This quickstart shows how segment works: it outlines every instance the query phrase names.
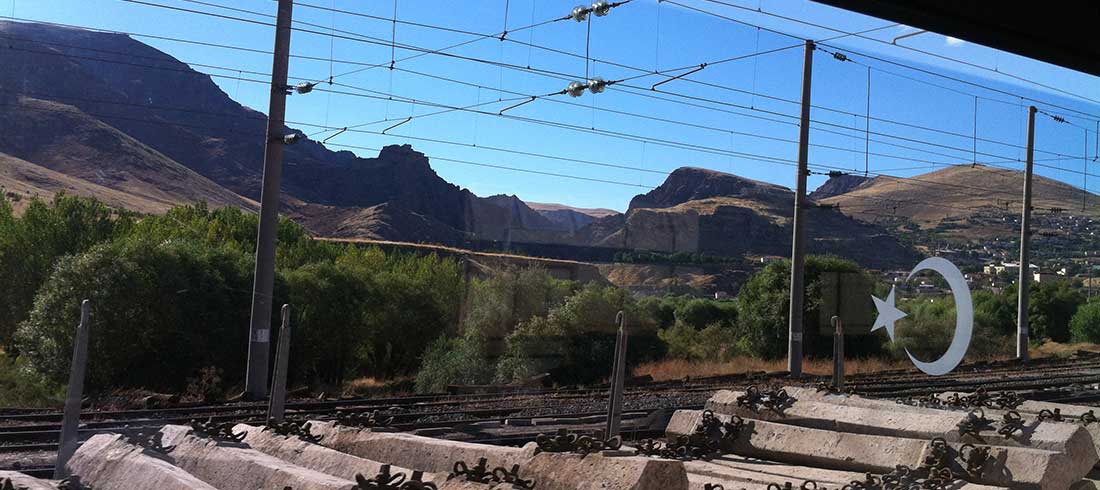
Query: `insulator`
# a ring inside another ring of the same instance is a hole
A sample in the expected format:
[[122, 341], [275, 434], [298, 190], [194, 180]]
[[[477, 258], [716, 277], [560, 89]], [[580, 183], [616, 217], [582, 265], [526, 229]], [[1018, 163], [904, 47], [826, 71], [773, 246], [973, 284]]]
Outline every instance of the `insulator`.
[[284, 145], [292, 145], [298, 142], [303, 139], [303, 136], [297, 133], [289, 133], [291, 134], [284, 135], [282, 139]]
[[588, 81], [588, 88], [592, 94], [598, 94], [604, 92], [609, 82], [600, 77], [596, 77]]
[[839, 52], [835, 52], [831, 54], [835, 59], [843, 62], [848, 60], [847, 56], [844, 54]]
[[591, 10], [587, 7], [583, 5], [577, 5], [571, 12], [570, 17], [574, 20], [578, 22], [582, 22], [586, 21]]
[[306, 94], [312, 91], [317, 84], [316, 82], [302, 82], [295, 87], [295, 91], [299, 94]]
[[578, 81], [574, 81], [569, 84], [566, 91], [570, 96], [575, 97], [579, 97], [583, 95], [584, 91], [587, 87], [587, 85]]
[[591, 11], [595, 13], [595, 15], [600, 17], [605, 16], [611, 11], [612, 5], [606, 0], [598, 0], [591, 5]]

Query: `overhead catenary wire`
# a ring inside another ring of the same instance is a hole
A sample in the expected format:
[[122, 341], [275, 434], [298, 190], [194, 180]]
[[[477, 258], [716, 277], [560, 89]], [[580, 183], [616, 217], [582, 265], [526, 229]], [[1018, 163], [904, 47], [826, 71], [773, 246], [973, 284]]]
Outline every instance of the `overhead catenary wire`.
[[[1094, 104], [1100, 104], [1100, 100], [1095, 99], [1035, 81], [1029, 78], [970, 62], [900, 44], [892, 43], [865, 35], [865, 33], [851, 32], [822, 24], [811, 22], [758, 9], [754, 9], [722, 0], [700, 0], [709, 3], [743, 10], [829, 31], [838, 33], [844, 37], [854, 37], [934, 57], [943, 60], [986, 71], [1045, 89], [1050, 90]], [[771, 31], [778, 34], [799, 39], [804, 37], [776, 30]], [[994, 91], [1000, 90], [973, 82], [963, 82]], [[1028, 98], [1030, 101], [1046, 105], [1057, 106], [1041, 100]], [[730, 18], [729, 20], [737, 22], [744, 22]], [[670, 0], [664, 0], [670, 3], [678, 4]], [[711, 12], [706, 12], [712, 15], [719, 15]], [[913, 67], [898, 63], [903, 66]], [[940, 74], [936, 76], [948, 76]], [[832, 40], [822, 41], [827, 42]]]
[[[1034, 103], [1072, 112], [1089, 119], [1099, 121], [1098, 116], [1040, 99], [1022, 96], [1000, 89], [986, 85], [935, 72], [900, 62], [877, 57], [849, 49], [849, 51], [874, 60], [899, 66], [930, 75], [944, 78], [955, 82], [969, 85], [1005, 95], [1025, 98]], [[817, 41], [819, 45], [845, 37], [856, 37], [882, 43], [893, 45], [882, 40], [866, 36], [866, 31], [856, 32], [850, 32], [821, 25], [814, 24], [783, 16], [778, 16], [785, 19], [840, 33], [838, 36]], [[753, 26], [754, 24], [706, 10], [689, 6], [670, 0], [662, 0], [687, 9], [727, 20], [733, 22]], [[906, 77], [916, 81], [970, 95], [974, 94], [940, 86], [924, 80]], [[770, 31], [784, 36], [799, 39], [805, 37], [771, 29]], [[727, 4], [734, 7], [770, 15], [774, 14], [737, 5]], [[1100, 103], [1092, 99], [1067, 92], [1067, 94], [1075, 96], [1094, 103]], [[989, 97], [988, 100], [1009, 104], [1009, 102]], [[1031, 83], [1031, 81], [1023, 78], [1013, 76], [1019, 80]], [[1046, 88], [1060, 91], [1060, 89], [1038, 84]], [[702, 0], [714, 3], [726, 3], [712, 0]], [[907, 49], [914, 50], [913, 48], [897, 45]], [[905, 76], [893, 73], [896, 76]]]
[[[776, 157], [756, 155], [740, 152], [728, 152], [724, 150], [705, 147], [698, 145], [692, 145], [679, 142], [655, 141], [654, 144], [661, 144], [675, 148], [692, 149], [706, 153], [726, 154], [740, 156], [760, 161], [771, 162], [778, 160]], [[548, 124], [552, 126], [566, 128], [574, 130], [584, 130], [580, 127], [549, 122], [528, 118], [520, 118], [529, 122], [539, 124]], [[608, 136], [624, 137], [628, 139], [639, 138], [638, 136], [604, 131]], [[438, 107], [448, 107], [460, 111], [461, 107], [454, 107], [432, 103], [426, 104]], [[816, 165], [820, 167], [835, 170], [847, 170], [840, 167]], [[202, 74], [194, 71], [169, 68], [174, 71], [182, 71], [195, 74]], [[379, 95], [371, 97], [382, 100], [389, 100], [390, 98]], [[267, 83], [259, 80], [245, 79], [245, 81], [256, 83]], [[365, 96], [365, 94], [343, 93], [348, 95]], [[418, 103], [424, 103], [410, 99], [405, 102]], [[104, 60], [100, 59], [97, 61], [118, 62], [117, 60]], [[165, 67], [146, 66], [149, 68], [160, 69]], [[934, 185], [946, 185], [948, 184], [931, 182]], [[791, 161], [781, 162], [787, 165], [792, 165]], [[482, 114], [490, 114], [483, 111], [475, 111]], [[905, 178], [911, 180], [920, 180], [912, 178]], [[974, 188], [980, 190], [989, 191], [985, 189]], [[328, 128], [332, 130], [341, 128]], [[890, 176], [897, 178], [905, 177]], [[974, 186], [963, 186], [972, 188]], [[952, 186], [959, 187], [957, 184]]]
[[[243, 19], [225, 15], [194, 10], [148, 2], [140, 0], [124, 0], [124, 1], [157, 7], [161, 7], [176, 10], [181, 10], [185, 12], [213, 16], [233, 20], [270, 25], [269, 23], [265, 23], [248, 19]], [[484, 63], [492, 65], [501, 66], [511, 69], [525, 70], [517, 65], [501, 64], [473, 57], [457, 55], [450, 53], [446, 53], [426, 50], [415, 46], [402, 45], [403, 49], [421, 50], [423, 54], [435, 54]], [[351, 37], [341, 36], [343, 38], [375, 44], [389, 45], [389, 43], [382, 40], [373, 40], [368, 36], [355, 35], [361, 37]], [[699, 83], [704, 85], [717, 87], [744, 93], [748, 91], [718, 85], [705, 82], [700, 82], [693, 80], [685, 79], [694, 83]], [[563, 74], [530, 68], [525, 68], [534, 74], [563, 76]], [[788, 99], [762, 94], [755, 94], [762, 97], [794, 104], [798, 102]], [[816, 108], [841, 113], [849, 114], [849, 112], [837, 109], [821, 106], [813, 106]], [[718, 103], [729, 104], [710, 99], [695, 97], [690, 98], [711, 103]], [[305, 32], [318, 35], [331, 35], [331, 33], [327, 33], [296, 28]], [[640, 71], [646, 71], [640, 68], [604, 61], [613, 65], [620, 66]], [[967, 136], [957, 133], [951, 133], [931, 128], [920, 128], [928, 130], [935, 131], [947, 134], [953, 134], [962, 137]], [[662, 92], [677, 97], [689, 97], [683, 94], [672, 92]], [[763, 111], [766, 112], [792, 118], [796, 116], [779, 113], [772, 111]], [[732, 104], [732, 105], [752, 110], [761, 111], [761, 109], [757, 108]], [[739, 57], [735, 57], [730, 59], [716, 61], [711, 64], [715, 64], [735, 59], [742, 59]], [[894, 121], [887, 120], [888, 122], [915, 127], [916, 126]], [[1008, 158], [1001, 155], [989, 154], [985, 155], [999, 158]], [[1008, 146], [1019, 146], [1000, 142], [992, 141], [999, 144], [1004, 144]], [[367, 68], [382, 66], [382, 64], [375, 64]], [[210, 2], [198, 2], [209, 6]], [[488, 35], [482, 35], [479, 39], [489, 37]], [[576, 78], [566, 74], [563, 77], [572, 78]], [[625, 85], [634, 88], [642, 88], [640, 87]], [[874, 29], [879, 29], [887, 26], [882, 26]], [[581, 56], [574, 54], [570, 54], [574, 56]], [[194, 2], [198, 0], [189, 0]], [[813, 121], [820, 123], [822, 121]], [[952, 148], [957, 150], [959, 148]]]
[[[111, 61], [111, 59], [100, 59], [100, 61], [113, 62], [117, 62], [115, 61]], [[1046, 165], [1046, 166], [1054, 168], [1061, 168], [1059, 167], [1058, 167]], [[216, 68], [227, 69], [232, 69], [230, 68], [218, 67]], [[417, 102], [414, 100], [407, 100], [405, 101], [412, 102]], [[451, 108], [454, 110], [459, 110], [462, 108]], [[256, 73], [258, 72], [253, 72], [255, 74], [264, 75], [266, 74]], [[52, 53], [45, 53], [48, 54], [54, 54]], [[892, 135], [888, 135], [889, 138]], [[254, 80], [249, 80], [252, 81], [256, 81]], [[907, 159], [910, 160], [914, 160], [912, 159]], [[842, 127], [845, 128], [847, 127]], [[932, 162], [935, 163], [937, 162]]]
[[[918, 126], [904, 123], [897, 121], [888, 120], [884, 119], [883, 121], [930, 131], [934, 131], [943, 134], [952, 134], [961, 137], [965, 137], [966, 135], [944, 131], [940, 129]], [[994, 140], [988, 140], [988, 142], [994, 143], [1007, 146], [1022, 148], [1021, 146]], [[734, 57], [726, 60], [722, 60], [711, 62], [711, 64], [715, 64], [727, 61], [739, 59], [743, 58], [743, 56], [739, 57]], [[480, 38], [488, 37], [490, 36], [476, 33], [471, 33], [467, 31], [455, 30], [457, 31], [482, 36]], [[867, 32], [888, 27], [891, 26], [882, 26], [875, 28], [866, 30], [860, 32]], [[628, 67], [632, 69], [644, 71], [643, 69], [635, 67], [630, 67], [626, 65], [620, 65], [616, 63], [612, 63], [610, 64]], [[793, 47], [801, 46], [801, 43], [799, 44], [776, 49], [778, 50], [787, 49]], [[196, 2], [196, 0], [188, 0], [206, 5], [218, 5], [207, 2]], [[783, 100], [790, 103], [796, 103], [794, 101], [779, 98], [776, 100]], [[382, 64], [376, 64], [374, 65], [369, 65], [368, 68], [382, 66]], [[824, 107], [816, 107], [823, 109], [837, 111], [835, 109]], [[423, 26], [438, 27], [424, 24], [418, 24]], [[560, 50], [551, 50], [556, 52], [565, 53]], [[1049, 153], [1041, 149], [1037, 149], [1037, 151]], [[423, 52], [420, 54], [431, 54], [431, 52]], [[606, 64], [611, 62], [604, 60]], [[571, 53], [569, 53], [570, 55], [579, 56]], [[754, 109], [756, 108], [749, 107], [749, 109]], [[239, 9], [231, 9], [232, 10], [241, 10]], [[149, 2], [141, 2], [147, 4]], [[155, 6], [159, 4], [151, 4]], [[746, 55], [750, 57], [754, 55]], [[481, 62], [485, 60], [477, 60]], [[836, 39], [835, 38], [828, 38], [830, 39]], [[323, 34], [322, 32], [317, 34]], [[836, 37], [842, 37], [841, 35]], [[444, 51], [447, 48], [443, 48]], [[678, 68], [671, 70], [677, 70]], [[384, 18], [378, 17], [380, 19]], [[775, 50], [770, 50], [774, 52]]]
[[[475, 148], [488, 149], [509, 153], [536, 156], [543, 158], [609, 166], [608, 164], [583, 160], [565, 158], [558, 156], [542, 155], [531, 152], [527, 152], [459, 143], [445, 140], [404, 135], [396, 135], [389, 133], [370, 131], [357, 131], [366, 133], [398, 137], [404, 139], [422, 140], [448, 144], [453, 144], [471, 146]], [[162, 121], [150, 120], [144, 120], [109, 114], [93, 114], [93, 116], [129, 120], [154, 124], [161, 124], [173, 126], [201, 128], [217, 130], [224, 130], [224, 128], [212, 128], [207, 126], [188, 124], [180, 124]], [[897, 179], [908, 185], [918, 185], [929, 183], [916, 179], [885, 175], [881, 176]], [[616, 167], [661, 174], [666, 174], [669, 172], [634, 168], [620, 165]], [[545, 173], [543, 174], [571, 178], [578, 178], [582, 180], [594, 180], [588, 178], [561, 174]], [[595, 181], [604, 181], [611, 183], [641, 187], [648, 187], [637, 184], [607, 181], [603, 179], [595, 179]], [[290, 124], [310, 126], [320, 126], [315, 124], [293, 121], [286, 121]], [[456, 160], [434, 156], [431, 158], [446, 161], [454, 161]], [[30, 108], [34, 110], [65, 111], [64, 109], [42, 109]], [[486, 164], [480, 166], [493, 167], [501, 167], [498, 165]], [[989, 206], [974, 208], [958, 208], [961, 209], [985, 209]], [[475, 162], [461, 162], [476, 165], [480, 165]], [[178, 110], [174, 108], [163, 108], [167, 110]], [[821, 168], [821, 165], [812, 165], [816, 168]], [[260, 133], [256, 133], [249, 136], [255, 136]], [[345, 127], [340, 130], [347, 131]], [[347, 145], [337, 145], [333, 146], [349, 146]], [[983, 190], [989, 192], [988, 188]], [[518, 171], [526, 171], [522, 169]]]

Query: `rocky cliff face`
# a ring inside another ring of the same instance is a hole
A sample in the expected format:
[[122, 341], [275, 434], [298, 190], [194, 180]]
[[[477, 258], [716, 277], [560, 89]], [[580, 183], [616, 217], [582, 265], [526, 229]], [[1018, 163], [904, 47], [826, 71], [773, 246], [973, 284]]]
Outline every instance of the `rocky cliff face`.
[[[764, 255], [789, 256], [791, 247], [794, 192], [782, 187], [705, 169], [683, 168], [673, 171], [662, 185], [650, 192], [632, 199], [630, 209], [624, 217], [596, 220], [578, 234], [600, 246], [668, 252], [697, 252], [723, 256]], [[867, 267], [882, 268], [906, 265], [919, 257], [914, 250], [902, 244], [881, 228], [849, 218], [836, 210], [816, 207], [806, 209], [808, 248], [811, 253], [833, 254], [854, 260]]]
[[[0, 50], [0, 103], [16, 116], [1, 122], [0, 153], [94, 185], [66, 182], [69, 188], [103, 188], [135, 196], [135, 208], [152, 209], [197, 200], [252, 208], [260, 195], [266, 116], [232, 101], [209, 77], [166, 54], [126, 36], [41, 25], [0, 21], [7, 46]], [[282, 188], [283, 211], [320, 235], [454, 244], [482, 240], [521, 244], [527, 242], [730, 255], [785, 255], [789, 249], [793, 195], [784, 187], [690, 166], [674, 171], [660, 187], [632, 199], [626, 215], [546, 205], [538, 212], [514, 196], [479, 197], [442, 179], [432, 170], [428, 158], [408, 145], [387, 146], [376, 157], [360, 158], [348, 151], [331, 151], [315, 141], [304, 140], [286, 148]], [[832, 210], [812, 209], [810, 251], [836, 253], [875, 267], [910, 256], [910, 252], [872, 226], [860, 224]]]
[[666, 208], [692, 201], [718, 197], [737, 198], [756, 201], [765, 206], [778, 206], [780, 200], [786, 198], [790, 191], [778, 185], [762, 182], [712, 170], [693, 167], [681, 167], [670, 174], [661, 185], [648, 193], [634, 197], [630, 202], [629, 209], [648, 208]]
[[855, 175], [838, 175], [830, 178], [815, 190], [808, 195], [810, 199], [818, 201], [853, 191], [870, 182], [872, 178]]
[[[242, 202], [259, 199], [267, 117], [230, 99], [211, 79], [161, 51], [122, 35], [25, 23], [0, 21], [0, 29], [10, 46], [0, 51], [1, 103], [12, 104], [20, 98], [32, 97], [44, 104], [62, 105], [114, 132], [123, 140], [138, 143], [160, 158], [160, 165], [149, 164], [136, 178], [153, 186], [170, 186], [179, 180], [163, 172], [186, 170], [224, 189], [180, 195], [173, 203], [205, 198], [219, 204]], [[347, 151], [331, 151], [316, 142], [305, 140], [286, 148], [282, 186], [285, 210], [315, 231], [325, 230], [345, 237], [352, 233], [397, 240], [431, 237], [451, 243], [466, 237], [506, 240], [509, 226], [517, 220], [539, 231], [555, 226], [520, 202], [502, 207], [445, 181], [432, 170], [426, 157], [407, 145], [386, 147], [375, 158], [359, 158]], [[49, 139], [64, 141], [71, 132], [62, 114], [40, 109], [39, 125], [7, 124], [8, 137], [0, 141], [0, 151], [39, 164], [38, 157], [18, 148], [20, 140]], [[114, 172], [110, 163], [88, 162], [74, 157], [77, 152], [53, 145], [63, 172], [78, 176]], [[109, 138], [92, 138], [101, 145], [126, 146]], [[109, 148], [101, 152], [103, 162], [115, 160]]]
[[603, 208], [577, 208], [554, 203], [527, 202], [527, 206], [544, 217], [564, 232], [574, 233], [596, 220], [604, 217], [622, 214], [617, 211]]

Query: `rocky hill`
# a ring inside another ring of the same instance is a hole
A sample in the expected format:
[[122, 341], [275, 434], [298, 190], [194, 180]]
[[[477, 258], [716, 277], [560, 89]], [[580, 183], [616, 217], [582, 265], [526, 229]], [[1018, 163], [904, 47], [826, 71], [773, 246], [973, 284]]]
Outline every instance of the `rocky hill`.
[[526, 204], [532, 209], [546, 218], [564, 231], [572, 234], [597, 219], [609, 216], [622, 214], [615, 210], [600, 208], [577, 208], [555, 203], [547, 203], [527, 202]]
[[74, 106], [60, 102], [17, 95], [8, 97], [3, 103], [4, 117], [0, 117], [0, 153], [5, 157], [1, 173], [10, 179], [20, 181], [33, 188], [24, 189], [24, 194], [36, 193], [47, 196], [60, 190], [83, 195], [94, 195], [116, 206], [144, 212], [164, 211], [176, 203], [204, 200], [215, 205], [256, 209], [257, 203], [230, 191], [152, 148]]
[[[0, 50], [0, 101], [7, 117], [0, 119], [0, 155], [0, 184], [28, 193], [65, 190], [106, 199], [113, 204], [145, 212], [157, 212], [175, 204], [199, 200], [254, 209], [260, 192], [266, 116], [232, 100], [208, 77], [169, 55], [126, 36], [43, 25], [0, 21], [7, 48]], [[561, 246], [563, 251], [587, 249], [608, 257], [618, 248], [725, 255], [788, 255], [790, 247], [791, 192], [783, 187], [698, 168], [680, 168], [655, 190], [632, 199], [626, 214], [548, 204], [532, 207], [515, 196], [501, 195], [482, 198], [439, 177], [424, 154], [407, 145], [385, 146], [376, 157], [361, 158], [348, 151], [331, 151], [319, 143], [306, 139], [285, 149], [282, 210], [320, 236], [503, 247], [527, 243]], [[875, 226], [858, 222], [832, 209], [811, 209], [810, 251], [847, 256], [874, 268], [909, 261], [914, 254]]]
[[[732, 256], [785, 256], [790, 254], [794, 194], [784, 187], [705, 169], [685, 167], [672, 172], [663, 184], [650, 192], [633, 198], [626, 214], [607, 217], [595, 221], [579, 232], [583, 239], [598, 246], [668, 252], [685, 252]], [[909, 263], [917, 257], [916, 252], [898, 241], [879, 227], [855, 220], [834, 209], [815, 207], [806, 209], [808, 246], [810, 253], [827, 253], [853, 259], [867, 267], [884, 268]]]
[[[135, 201], [125, 205], [142, 211], [158, 207], [136, 201], [148, 197], [168, 205], [204, 199], [214, 204], [252, 206], [259, 197], [266, 116], [232, 100], [211, 79], [170, 56], [127, 36], [35, 24], [0, 21], [9, 49], [0, 50], [0, 82], [5, 109], [19, 115], [0, 122], [7, 136], [0, 140], [0, 152], [119, 192], [135, 194]], [[452, 243], [471, 237], [487, 240], [508, 240], [515, 221], [539, 231], [554, 225], [519, 201], [503, 206], [494, 199], [485, 200], [440, 178], [431, 168], [426, 157], [407, 145], [386, 147], [375, 158], [359, 158], [347, 151], [331, 151], [318, 143], [306, 140], [286, 148], [282, 187], [284, 210], [318, 234]]]
[[[946, 221], [955, 223], [952, 228], [964, 231], [979, 231], [979, 224], [991, 218], [1002, 223], [987, 232], [1011, 236], [1013, 227], [1004, 225], [1003, 217], [1015, 218], [1019, 215], [1024, 176], [1022, 171], [979, 165], [952, 166], [907, 179], [881, 176], [870, 179], [844, 192], [820, 199], [820, 203], [837, 205], [847, 215], [869, 221], [900, 218], [923, 228], [933, 228]], [[1035, 174], [1033, 181], [1033, 204], [1037, 214], [1047, 213], [1060, 208], [1066, 215], [1100, 216], [1100, 197], [1063, 182]], [[821, 187], [838, 187], [828, 181]]]
[[870, 178], [856, 175], [838, 175], [831, 178], [808, 195], [810, 199], [818, 201], [842, 194], [848, 193], [858, 188], [871, 180]]

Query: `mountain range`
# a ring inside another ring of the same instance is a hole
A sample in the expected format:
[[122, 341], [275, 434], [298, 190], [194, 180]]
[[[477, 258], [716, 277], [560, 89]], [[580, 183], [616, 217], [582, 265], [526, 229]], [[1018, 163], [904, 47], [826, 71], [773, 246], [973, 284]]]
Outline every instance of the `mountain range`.
[[[173, 205], [203, 200], [213, 205], [258, 209], [266, 116], [231, 99], [210, 78], [161, 51], [123, 35], [37, 24], [0, 21], [0, 67], [0, 105], [5, 114], [0, 123], [0, 187], [11, 196], [48, 195], [58, 191], [96, 197], [111, 205], [147, 213], [161, 212]], [[480, 196], [444, 180], [432, 169], [429, 157], [407, 145], [384, 146], [375, 157], [365, 158], [306, 139], [286, 147], [280, 210], [320, 237], [371, 239], [491, 248], [538, 245], [561, 258], [605, 257], [614, 250], [641, 250], [669, 253], [681, 252], [730, 257], [789, 255], [794, 194], [784, 187], [702, 168], [682, 167], [670, 173], [660, 186], [631, 200], [625, 213], [604, 209], [581, 209], [553, 203], [528, 203], [513, 195]], [[811, 196], [816, 204], [806, 209], [810, 252], [839, 254], [876, 269], [908, 265], [919, 256], [915, 250], [898, 239], [895, 228], [875, 225], [857, 201], [901, 200], [890, 193], [900, 185], [881, 178], [843, 176], [831, 179]], [[1036, 186], [1058, 188], [1068, 200], [1071, 186], [1042, 179]], [[911, 218], [935, 220], [936, 213], [913, 212]], [[943, 181], [958, 180], [959, 175], [944, 175]], [[929, 196], [943, 202], [948, 195]]]

